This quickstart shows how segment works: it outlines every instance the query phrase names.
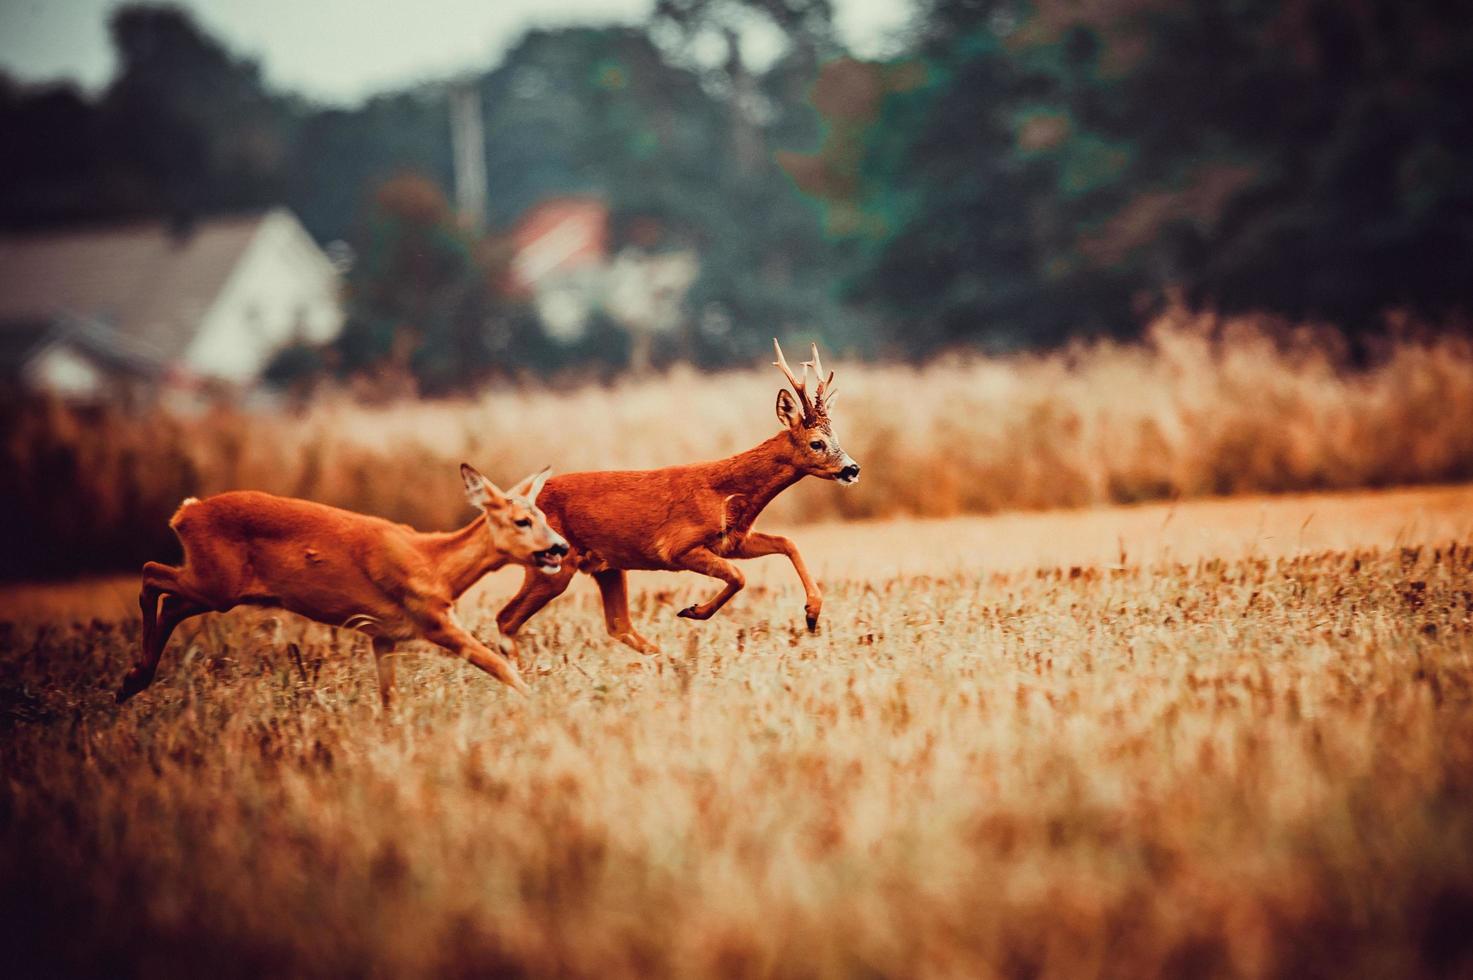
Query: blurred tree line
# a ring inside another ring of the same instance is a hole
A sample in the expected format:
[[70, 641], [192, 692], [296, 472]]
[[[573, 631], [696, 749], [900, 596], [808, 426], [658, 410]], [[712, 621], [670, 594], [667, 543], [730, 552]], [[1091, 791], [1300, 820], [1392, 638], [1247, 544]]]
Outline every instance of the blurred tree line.
[[[881, 64], [848, 58], [836, 43], [828, 0], [658, 0], [648, 25], [529, 31], [497, 67], [453, 84], [476, 86], [484, 109], [491, 234], [472, 233], [453, 214], [448, 82], [380, 95], [355, 108], [325, 108], [264, 85], [257, 65], [234, 54], [173, 6], [125, 6], [111, 20], [119, 72], [98, 98], [67, 87], [28, 88], [0, 78], [0, 223], [12, 228], [161, 214], [185, 223], [199, 215], [286, 203], [321, 242], [348, 241], [357, 257], [348, 278], [349, 326], [332, 360], [347, 370], [397, 364], [434, 391], [465, 385], [510, 365], [549, 370], [583, 362], [618, 365], [628, 342], [606, 322], [572, 346], [548, 339], [528, 306], [506, 292], [509, 246], [499, 231], [549, 195], [596, 194], [610, 205], [613, 241], [697, 250], [702, 272], [687, 301], [688, 325], [664, 349], [709, 365], [749, 359], [767, 337], [797, 332], [855, 352], [890, 348], [914, 355], [960, 343], [1010, 349], [1056, 344], [1078, 335], [1131, 333], [1166, 296], [1227, 310], [1259, 309], [1371, 331], [1393, 310], [1438, 319], [1466, 309], [1473, 289], [1473, 7], [1453, 0], [1097, 0], [919, 0], [903, 53]], [[787, 38], [779, 58], [757, 70], [743, 54], [742, 32], [757, 20]]]
[[1061, 0], [923, 0], [911, 56], [882, 65], [847, 62], [831, 66], [814, 93], [829, 125], [822, 149], [792, 162], [804, 186], [828, 202], [830, 228], [857, 243], [861, 254], [847, 297], [879, 310], [921, 349], [976, 340], [1001, 349], [1058, 343], [1075, 334], [1130, 333], [1155, 306], [1172, 299], [1226, 311], [1258, 310], [1337, 324], [1353, 335], [1382, 327], [1393, 313], [1443, 321], [1467, 311], [1473, 288], [1473, 5], [1450, 0], [1102, 0], [1085, 4]]

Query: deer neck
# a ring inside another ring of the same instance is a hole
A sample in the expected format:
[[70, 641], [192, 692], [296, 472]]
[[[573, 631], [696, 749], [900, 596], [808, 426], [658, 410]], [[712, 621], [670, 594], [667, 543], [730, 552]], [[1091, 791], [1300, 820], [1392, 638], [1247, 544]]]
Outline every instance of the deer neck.
[[488, 573], [504, 565], [507, 560], [505, 555], [493, 547], [485, 515], [481, 514], [465, 526], [455, 531], [425, 535], [422, 546], [433, 566], [448, 584], [453, 598], [457, 598]]
[[750, 524], [777, 495], [800, 480], [805, 474], [792, 462], [788, 433], [781, 432], [756, 447], [720, 462], [712, 484], [713, 488], [724, 495], [740, 497], [736, 510], [742, 519], [737, 523]]

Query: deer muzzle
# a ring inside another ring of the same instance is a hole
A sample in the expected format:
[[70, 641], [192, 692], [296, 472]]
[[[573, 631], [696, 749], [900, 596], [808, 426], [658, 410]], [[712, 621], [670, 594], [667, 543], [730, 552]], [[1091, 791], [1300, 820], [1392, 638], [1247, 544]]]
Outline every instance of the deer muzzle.
[[561, 570], [562, 559], [569, 553], [569, 547], [565, 541], [560, 540], [547, 548], [533, 553], [537, 568], [546, 574], [554, 574]]

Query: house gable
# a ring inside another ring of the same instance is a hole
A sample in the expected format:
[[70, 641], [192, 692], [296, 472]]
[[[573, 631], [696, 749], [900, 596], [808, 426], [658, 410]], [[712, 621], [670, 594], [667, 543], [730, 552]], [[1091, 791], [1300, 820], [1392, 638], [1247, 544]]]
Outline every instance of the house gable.
[[336, 338], [342, 327], [343, 317], [339, 301], [337, 272], [330, 261], [290, 213], [276, 209], [260, 222], [255, 236], [214, 301], [201, 315], [199, 331], [184, 353], [181, 365], [191, 373], [243, 383], [257, 378], [278, 351], [296, 341], [322, 345]]

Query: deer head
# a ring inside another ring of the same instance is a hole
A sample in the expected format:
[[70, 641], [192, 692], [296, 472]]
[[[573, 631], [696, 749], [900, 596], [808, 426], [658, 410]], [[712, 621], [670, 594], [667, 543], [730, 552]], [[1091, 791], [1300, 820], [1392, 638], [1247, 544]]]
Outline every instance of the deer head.
[[[793, 462], [804, 473], [850, 485], [858, 481], [860, 467], [840, 446], [834, 433], [829, 413], [834, 394], [832, 390], [833, 372], [825, 378], [816, 344], [812, 345], [812, 360], [803, 362], [803, 380], [799, 380], [789, 367], [778, 342], [774, 338], [774, 347], [777, 359], [774, 363], [784, 374], [793, 390], [781, 389], [777, 398], [776, 409], [779, 420], [787, 429], [790, 436]], [[811, 394], [808, 388], [810, 367], [816, 376], [816, 385]]]
[[493, 547], [517, 563], [532, 566], [547, 574], [557, 574], [569, 549], [567, 541], [547, 524], [545, 516], [534, 502], [550, 474], [550, 467], [528, 477], [504, 492], [471, 465], [462, 462], [461, 471], [468, 500], [484, 512]]

